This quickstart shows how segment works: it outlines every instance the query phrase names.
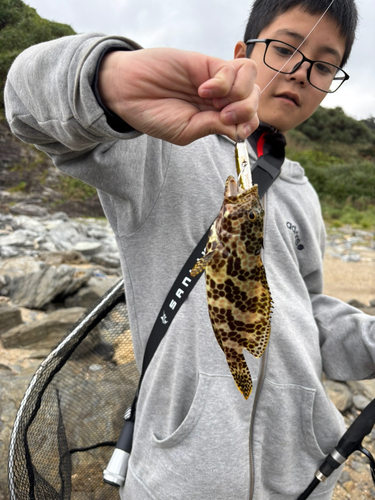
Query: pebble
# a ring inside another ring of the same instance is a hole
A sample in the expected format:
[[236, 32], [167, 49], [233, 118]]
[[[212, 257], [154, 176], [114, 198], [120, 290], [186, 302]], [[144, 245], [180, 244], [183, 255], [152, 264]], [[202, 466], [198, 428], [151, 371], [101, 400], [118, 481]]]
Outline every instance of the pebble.
[[97, 242], [87, 241], [79, 241], [74, 245], [73, 249], [80, 252], [84, 255], [93, 255], [101, 251], [102, 249], [102, 244]]
[[327, 254], [340, 259], [345, 262], [374, 261], [375, 263], [375, 231], [366, 231], [352, 228], [351, 226], [345, 226], [340, 228], [330, 228], [329, 233], [327, 236], [327, 246], [326, 250]]
[[344, 484], [351, 480], [351, 477], [348, 471], [344, 470], [341, 475], [338, 481], [339, 483], [343, 485]]
[[352, 393], [350, 389], [346, 384], [328, 380], [323, 382], [324, 387], [333, 403], [339, 411], [344, 412], [349, 409], [352, 405], [353, 401], [353, 397]]
[[356, 408], [361, 411], [370, 403], [370, 400], [365, 396], [361, 394], [355, 394], [353, 397], [353, 403]]
[[351, 492], [352, 492], [355, 487], [354, 482], [350, 480], [350, 481], [345, 482], [343, 485], [346, 490], [346, 491]]

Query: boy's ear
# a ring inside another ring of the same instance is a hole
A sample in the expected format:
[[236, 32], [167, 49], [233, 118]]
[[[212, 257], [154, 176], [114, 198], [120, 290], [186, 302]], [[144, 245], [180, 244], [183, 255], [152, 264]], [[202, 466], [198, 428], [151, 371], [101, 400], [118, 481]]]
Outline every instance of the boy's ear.
[[247, 47], [245, 43], [241, 41], [238, 41], [236, 45], [234, 51], [234, 58], [242, 58], [246, 57], [246, 49]]

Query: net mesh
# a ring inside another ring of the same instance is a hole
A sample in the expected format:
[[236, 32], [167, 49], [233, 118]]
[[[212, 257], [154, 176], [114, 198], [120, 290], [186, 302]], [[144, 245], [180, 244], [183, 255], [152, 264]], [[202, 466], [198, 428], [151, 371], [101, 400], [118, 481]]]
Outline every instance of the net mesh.
[[109, 461], [122, 428], [125, 410], [131, 405], [138, 384], [139, 374], [135, 361], [125, 301], [123, 283], [119, 282], [94, 306], [88, 311], [43, 362], [32, 379], [19, 408], [12, 433], [9, 454], [8, 473], [10, 500], [107, 500], [115, 498], [117, 494], [113, 487], [103, 482], [102, 474]]

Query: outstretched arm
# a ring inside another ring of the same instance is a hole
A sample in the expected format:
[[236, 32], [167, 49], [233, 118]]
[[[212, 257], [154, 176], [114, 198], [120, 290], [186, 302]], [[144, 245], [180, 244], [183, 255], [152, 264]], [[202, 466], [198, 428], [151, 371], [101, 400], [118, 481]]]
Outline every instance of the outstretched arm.
[[235, 140], [239, 137], [244, 139], [258, 127], [257, 109], [259, 98], [259, 88], [255, 85], [256, 67], [255, 62], [244, 58], [227, 61], [192, 52], [164, 48], [162, 49], [146, 49], [129, 52], [118, 51], [107, 54], [101, 63], [98, 86], [102, 101], [109, 109], [138, 131], [180, 145], [185, 145], [201, 137], [214, 133], [226, 135]]

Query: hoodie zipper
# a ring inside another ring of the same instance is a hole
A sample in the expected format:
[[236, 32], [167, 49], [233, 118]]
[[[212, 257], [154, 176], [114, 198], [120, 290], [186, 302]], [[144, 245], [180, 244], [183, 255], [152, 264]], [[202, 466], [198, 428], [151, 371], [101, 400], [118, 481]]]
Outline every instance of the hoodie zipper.
[[[249, 452], [250, 474], [249, 496], [249, 500], [253, 499], [254, 492], [255, 478], [255, 469], [253, 451], [253, 446], [252, 448], [253, 439], [255, 415], [260, 395], [264, 381], [266, 370], [268, 358], [268, 345], [261, 359], [261, 364], [259, 377], [254, 399], [253, 407], [250, 421], [249, 438]], [[267, 215], [266, 204], [266, 198], [267, 194], [265, 193], [262, 200], [263, 207], [265, 212], [264, 221], [264, 229], [266, 226], [266, 219]], [[263, 265], [265, 265], [264, 253], [264, 249], [262, 249], [261, 256]]]

